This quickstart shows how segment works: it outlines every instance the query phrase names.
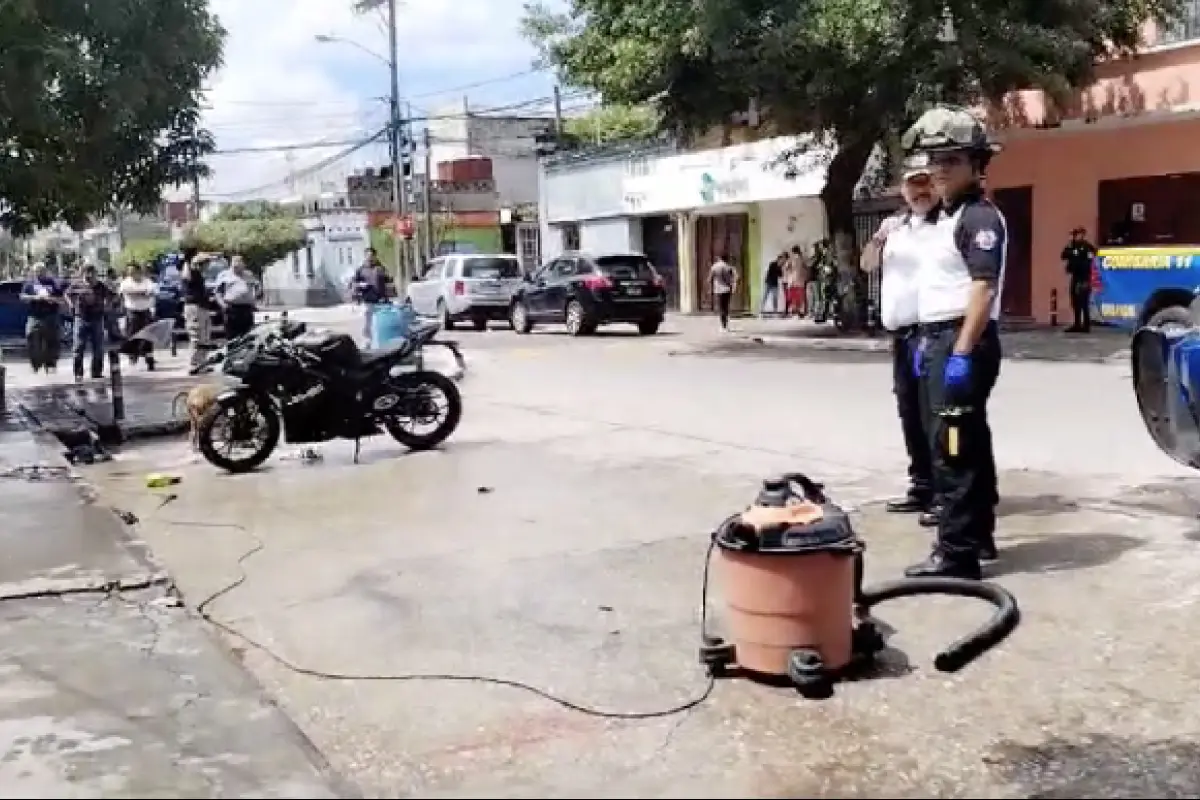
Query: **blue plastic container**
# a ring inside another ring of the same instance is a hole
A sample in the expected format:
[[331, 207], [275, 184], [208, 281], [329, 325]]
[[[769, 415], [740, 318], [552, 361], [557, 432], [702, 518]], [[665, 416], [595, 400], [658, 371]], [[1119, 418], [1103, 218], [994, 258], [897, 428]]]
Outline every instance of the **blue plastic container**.
[[376, 349], [385, 347], [399, 340], [407, 338], [416, 316], [410, 306], [399, 306], [392, 304], [380, 304], [375, 307], [371, 322], [371, 348]]

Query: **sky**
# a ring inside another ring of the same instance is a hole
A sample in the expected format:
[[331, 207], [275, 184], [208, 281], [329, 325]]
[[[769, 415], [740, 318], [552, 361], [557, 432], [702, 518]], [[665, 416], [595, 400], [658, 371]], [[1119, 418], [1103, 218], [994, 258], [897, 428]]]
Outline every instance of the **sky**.
[[[206, 97], [205, 126], [215, 135], [219, 151], [359, 141], [382, 129], [387, 120], [388, 70], [385, 60], [389, 43], [384, 12], [356, 15], [349, 0], [211, 0], [211, 6], [228, 32], [223, 68], [212, 77]], [[444, 113], [467, 97], [472, 108], [481, 110], [549, 97], [553, 90], [553, 77], [533, 70], [534, 49], [519, 36], [522, 0], [403, 0], [398, 14], [401, 95], [414, 105], [414, 115]], [[228, 201], [263, 197], [278, 198], [313, 188], [323, 180], [340, 182], [348, 170], [387, 162], [386, 147], [372, 146], [313, 174], [311, 167], [347, 149], [348, 144], [321, 149], [309, 148], [281, 152], [225, 153], [210, 157], [213, 178], [201, 185], [205, 200]], [[549, 111], [551, 104], [537, 101], [521, 108], [520, 113]], [[318, 43], [316, 36], [333, 36], [345, 41]], [[288, 175], [298, 173], [304, 177], [289, 186]]]

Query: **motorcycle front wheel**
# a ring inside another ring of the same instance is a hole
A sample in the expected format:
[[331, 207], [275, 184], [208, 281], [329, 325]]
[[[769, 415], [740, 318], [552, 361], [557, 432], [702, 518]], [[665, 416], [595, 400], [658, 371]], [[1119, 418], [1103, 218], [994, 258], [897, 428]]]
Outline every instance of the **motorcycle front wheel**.
[[462, 399], [458, 388], [450, 378], [437, 371], [422, 371], [391, 379], [385, 396], [392, 405], [392, 410], [382, 420], [387, 431], [397, 442], [412, 450], [418, 451], [431, 449], [442, 443], [456, 430], [462, 416]]
[[245, 473], [254, 470], [267, 460], [278, 444], [281, 436], [281, 422], [278, 410], [268, 402], [249, 395], [239, 395], [219, 402], [200, 420], [196, 434], [199, 451], [210, 464], [231, 473]]

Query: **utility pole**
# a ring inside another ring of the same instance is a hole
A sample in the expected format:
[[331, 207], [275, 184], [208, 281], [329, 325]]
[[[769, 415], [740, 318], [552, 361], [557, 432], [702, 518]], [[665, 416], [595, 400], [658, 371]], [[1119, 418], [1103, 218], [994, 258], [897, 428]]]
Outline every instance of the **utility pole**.
[[390, 140], [392, 176], [393, 210], [396, 222], [393, 228], [395, 281], [399, 296], [403, 297], [408, 281], [404, 268], [403, 254], [406, 240], [402, 237], [399, 228], [408, 211], [406, 183], [403, 173], [403, 135], [399, 85], [397, 0], [388, 0], [389, 54], [390, 80]]
[[559, 85], [555, 85], [553, 91], [554, 112], [555, 122], [555, 132], [557, 136], [561, 137], [563, 133], [563, 118], [561, 92]]
[[423, 228], [423, 237], [425, 242], [424, 255], [426, 261], [433, 260], [435, 248], [434, 237], [432, 190], [433, 174], [432, 167], [431, 136], [427, 124], [423, 132], [424, 162], [425, 179], [423, 189], [424, 211]]

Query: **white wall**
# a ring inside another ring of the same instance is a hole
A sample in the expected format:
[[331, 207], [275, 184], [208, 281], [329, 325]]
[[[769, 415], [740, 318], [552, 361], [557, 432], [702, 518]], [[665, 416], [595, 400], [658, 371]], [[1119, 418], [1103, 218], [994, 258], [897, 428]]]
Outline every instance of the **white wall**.
[[538, 163], [536, 157], [532, 154], [525, 156], [492, 156], [493, 174], [501, 207], [510, 207], [527, 204], [536, 204], [538, 200]]
[[623, 253], [640, 250], [641, 240], [640, 220], [636, 219], [623, 218], [619, 219], [591, 220], [580, 224], [580, 246], [583, 251], [600, 253], [609, 252]]
[[766, 265], [783, 251], [799, 245], [807, 256], [813, 244], [825, 236], [824, 207], [818, 198], [796, 198], [789, 200], [763, 202], [759, 204], [760, 237], [760, 257], [764, 274]]
[[625, 179], [625, 162], [620, 160], [603, 161], [549, 166], [544, 169], [538, 218], [551, 222], [569, 222], [595, 218], [625, 215], [623, 183]]

